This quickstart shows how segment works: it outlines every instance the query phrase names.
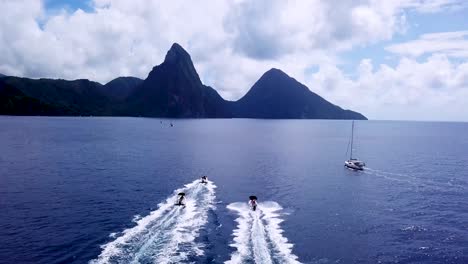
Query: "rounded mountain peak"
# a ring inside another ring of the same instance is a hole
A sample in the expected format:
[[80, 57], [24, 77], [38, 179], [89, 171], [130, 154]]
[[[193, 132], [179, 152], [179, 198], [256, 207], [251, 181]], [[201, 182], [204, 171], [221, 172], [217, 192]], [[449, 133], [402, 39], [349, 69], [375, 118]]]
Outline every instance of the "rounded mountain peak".
[[276, 68], [271, 68], [271, 69], [264, 73], [260, 79], [261, 80], [280, 79], [292, 79], [291, 77], [281, 70]]
[[276, 68], [271, 68], [271, 69], [265, 72], [260, 78], [257, 82], [258, 83], [266, 83], [264, 82], [271, 83], [278, 83], [275, 86], [280, 83], [296, 83], [297, 81], [281, 70]]

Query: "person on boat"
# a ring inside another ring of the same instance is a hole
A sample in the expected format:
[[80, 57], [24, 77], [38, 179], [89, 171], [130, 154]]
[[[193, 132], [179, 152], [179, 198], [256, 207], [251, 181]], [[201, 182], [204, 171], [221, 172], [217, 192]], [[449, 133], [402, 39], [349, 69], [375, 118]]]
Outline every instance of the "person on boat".
[[251, 196], [249, 197], [250, 201], [249, 199], [249, 204], [253, 211], [256, 211], [257, 205], [257, 197], [255, 196]]
[[201, 179], [201, 183], [206, 183], [204, 184], [208, 183], [208, 179], [207, 176], [202, 176]]
[[179, 193], [178, 196], [176, 205], [183, 206], [185, 206], [185, 193]]

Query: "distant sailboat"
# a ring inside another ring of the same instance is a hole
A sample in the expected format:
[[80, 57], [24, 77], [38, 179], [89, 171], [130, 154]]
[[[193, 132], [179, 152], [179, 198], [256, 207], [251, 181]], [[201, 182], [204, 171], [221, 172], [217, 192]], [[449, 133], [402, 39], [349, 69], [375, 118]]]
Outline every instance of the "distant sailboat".
[[365, 166], [365, 164], [364, 162], [357, 159], [353, 158], [353, 147], [354, 129], [354, 119], [352, 122], [352, 129], [351, 140], [350, 159], [346, 161], [345, 162], [345, 166], [348, 168], [355, 170], [363, 170]]

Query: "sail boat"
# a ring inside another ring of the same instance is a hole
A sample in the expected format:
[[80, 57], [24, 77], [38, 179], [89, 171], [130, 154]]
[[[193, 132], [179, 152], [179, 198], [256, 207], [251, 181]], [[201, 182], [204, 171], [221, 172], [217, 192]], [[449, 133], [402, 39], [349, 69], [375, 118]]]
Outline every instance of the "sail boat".
[[352, 126], [351, 142], [350, 159], [346, 161], [345, 162], [345, 166], [348, 168], [355, 170], [363, 170], [365, 166], [365, 164], [364, 162], [357, 159], [353, 158], [353, 147], [354, 129], [354, 121], [353, 119]]

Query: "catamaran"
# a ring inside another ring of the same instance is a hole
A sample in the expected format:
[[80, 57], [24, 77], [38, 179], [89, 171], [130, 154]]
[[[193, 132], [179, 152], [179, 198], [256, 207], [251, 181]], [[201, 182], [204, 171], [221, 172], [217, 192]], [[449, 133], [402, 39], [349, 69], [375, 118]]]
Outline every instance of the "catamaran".
[[353, 158], [353, 147], [354, 129], [354, 119], [352, 122], [351, 145], [350, 154], [350, 159], [346, 161], [345, 162], [345, 166], [348, 168], [355, 170], [363, 170], [365, 166], [365, 164], [364, 162], [357, 159]]

